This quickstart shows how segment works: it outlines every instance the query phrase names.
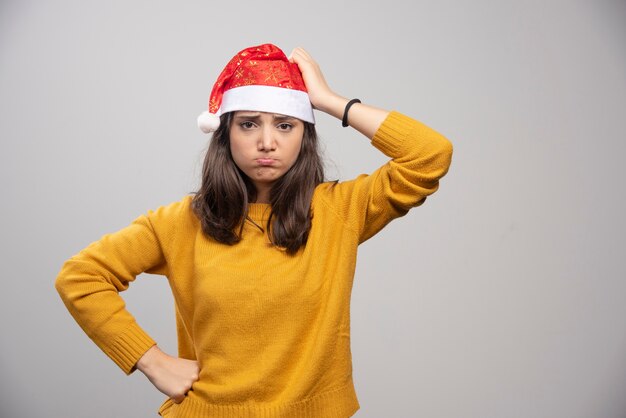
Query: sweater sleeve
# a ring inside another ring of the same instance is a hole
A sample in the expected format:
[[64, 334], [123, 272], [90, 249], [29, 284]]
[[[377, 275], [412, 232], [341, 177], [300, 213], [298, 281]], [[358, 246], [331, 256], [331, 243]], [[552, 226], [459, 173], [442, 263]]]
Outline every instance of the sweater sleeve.
[[373, 236], [393, 219], [405, 215], [410, 208], [421, 205], [429, 195], [437, 191], [440, 179], [448, 172], [452, 156], [452, 144], [445, 137], [422, 123], [392, 110], [372, 138], [372, 144], [392, 159], [370, 175], [362, 175], [353, 180], [340, 183], [329, 187], [329, 198], [339, 214], [356, 233], [361, 243]]
[[155, 212], [151, 211], [137, 218], [128, 226], [116, 232], [105, 235], [99, 240], [92, 243], [64, 263], [56, 279], [55, 286], [70, 313], [85, 332], [126, 374], [133, 373], [136, 362], [155, 342], [137, 323], [134, 318], [127, 310], [119, 292], [126, 290], [131, 282], [142, 272], [167, 275], [167, 265], [162, 246], [153, 226], [154, 218], [163, 218], [165, 209], [161, 207]]

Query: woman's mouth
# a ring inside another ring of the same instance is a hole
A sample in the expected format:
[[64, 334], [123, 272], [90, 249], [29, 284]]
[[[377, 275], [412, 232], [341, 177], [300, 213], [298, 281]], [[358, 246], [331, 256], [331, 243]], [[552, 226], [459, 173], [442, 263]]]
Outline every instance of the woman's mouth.
[[275, 160], [271, 158], [257, 158], [256, 161], [260, 166], [271, 166], [275, 164], [276, 160]]

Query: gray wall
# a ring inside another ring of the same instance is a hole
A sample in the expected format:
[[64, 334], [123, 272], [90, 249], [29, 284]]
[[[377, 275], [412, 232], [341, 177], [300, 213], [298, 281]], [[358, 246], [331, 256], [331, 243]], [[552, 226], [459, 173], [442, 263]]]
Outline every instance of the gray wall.
[[[352, 301], [352, 339], [356, 385], [361, 407], [357, 417], [502, 418], [515, 417], [618, 418], [626, 416], [626, 310], [624, 153], [626, 149], [626, 1], [471, 1], [312, 2], [251, 2], [60, 1], [4, 0], [0, 4], [0, 153], [2, 302], [0, 306], [0, 416], [5, 417], [152, 417], [163, 398], [139, 372], [127, 378], [82, 332], [67, 313], [52, 284], [64, 260], [105, 233], [119, 229], [143, 212], [178, 199], [197, 186], [201, 159], [208, 140], [194, 125], [217, 75], [236, 50], [259, 43], [272, 41], [287, 51], [302, 44], [319, 61], [332, 87], [340, 94], [411, 115], [446, 135], [456, 145], [453, 165], [437, 194], [362, 246]], [[169, 353], [176, 352], [172, 301], [165, 278], [143, 274], [125, 295], [130, 310]], [[317, 114], [332, 177], [345, 179], [371, 171], [386, 160], [361, 137], [326, 115]]]

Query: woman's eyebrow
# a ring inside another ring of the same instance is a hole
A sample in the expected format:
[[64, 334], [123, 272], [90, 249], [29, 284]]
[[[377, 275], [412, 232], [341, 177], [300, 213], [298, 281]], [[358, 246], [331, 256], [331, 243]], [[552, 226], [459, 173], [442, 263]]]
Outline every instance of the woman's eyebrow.
[[[261, 115], [259, 112], [255, 112], [257, 113], [240, 113], [235, 116], [235, 119], [253, 119], [251, 120], [259, 119]], [[273, 114], [273, 119], [279, 121], [294, 120], [297, 119], [291, 116], [279, 114]]]
[[284, 121], [286, 120], [290, 120], [297, 119], [291, 116], [276, 114], [274, 114], [273, 119], [276, 120]]
[[237, 118], [256, 119], [260, 117], [260, 113], [247, 113], [243, 114], [238, 114], [234, 117]]

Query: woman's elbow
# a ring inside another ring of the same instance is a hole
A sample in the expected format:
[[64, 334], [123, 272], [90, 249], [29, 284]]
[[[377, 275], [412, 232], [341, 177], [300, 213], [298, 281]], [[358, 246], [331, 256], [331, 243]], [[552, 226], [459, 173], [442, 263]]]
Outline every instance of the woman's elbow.
[[55, 279], [54, 284], [56, 290], [61, 298], [65, 301], [67, 298], [67, 294], [69, 286], [70, 281], [67, 269], [67, 261], [62, 267]]
[[453, 151], [453, 143], [441, 135], [439, 142], [439, 150], [437, 156], [438, 164], [442, 171], [440, 177], [443, 177], [448, 171], [452, 161]]

